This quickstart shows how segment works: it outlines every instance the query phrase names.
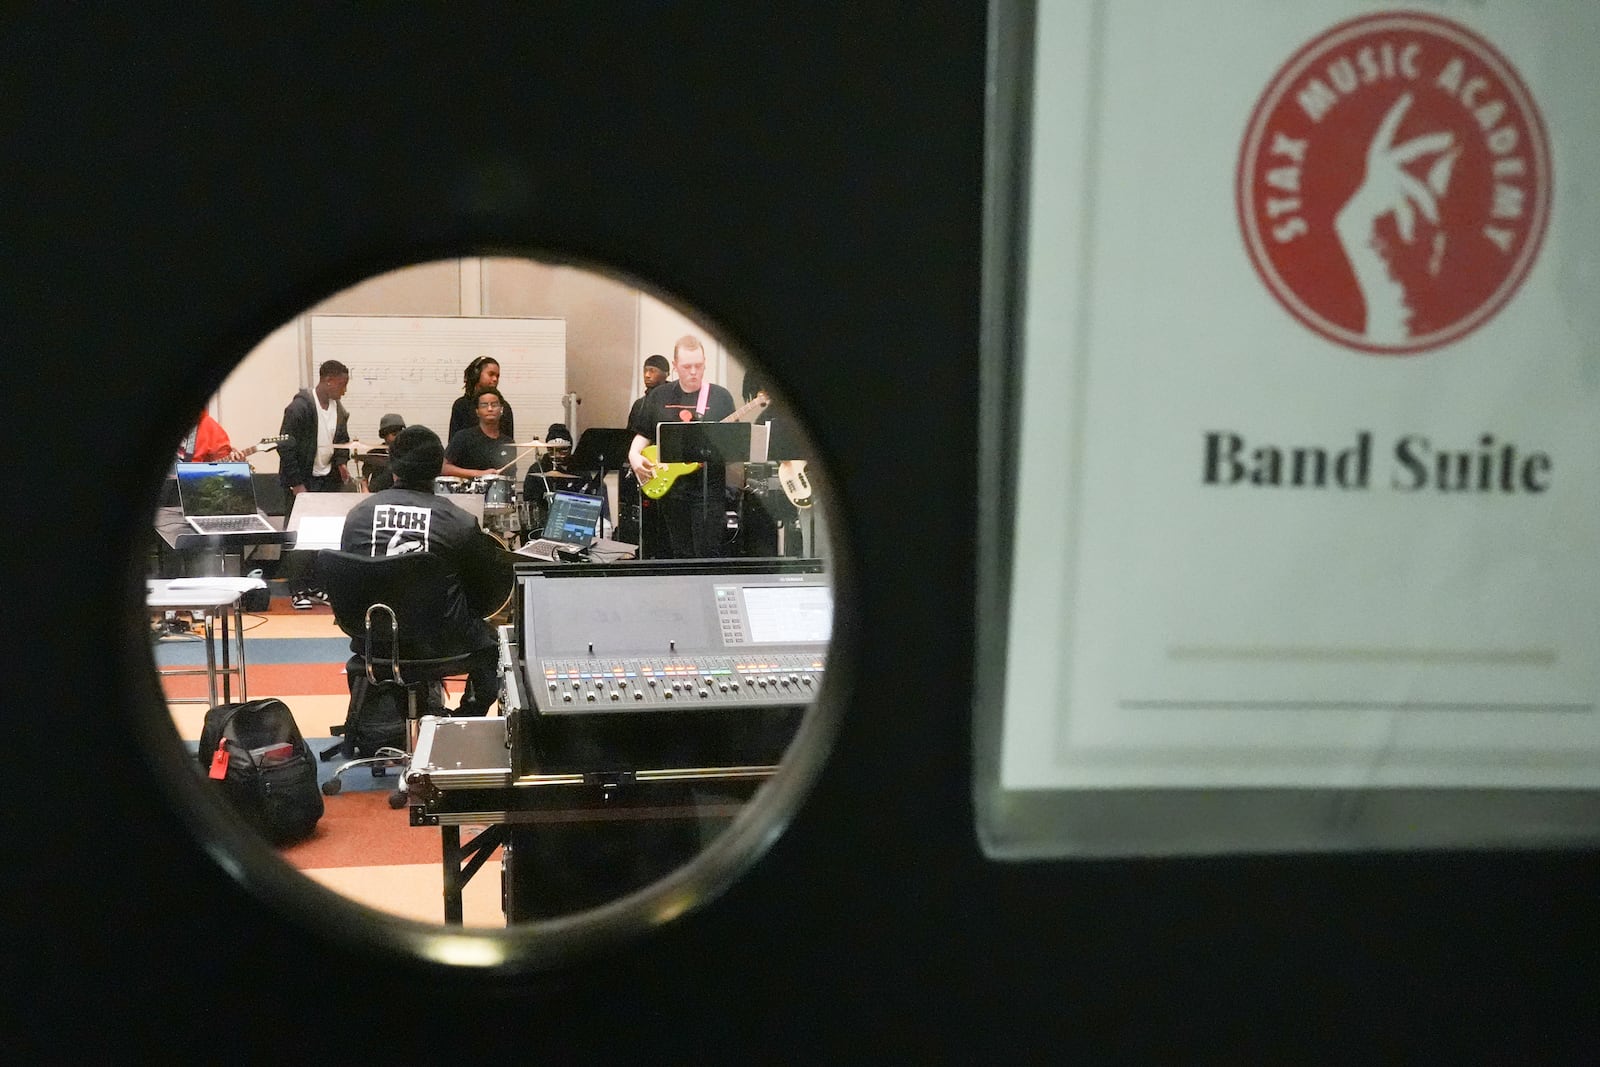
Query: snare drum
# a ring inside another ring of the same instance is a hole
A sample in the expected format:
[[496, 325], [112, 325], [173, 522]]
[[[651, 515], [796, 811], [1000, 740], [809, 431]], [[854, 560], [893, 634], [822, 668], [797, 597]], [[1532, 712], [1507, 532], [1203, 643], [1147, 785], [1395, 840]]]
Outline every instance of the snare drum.
[[457, 477], [442, 476], [434, 478], [434, 493], [444, 495], [453, 495], [465, 493], [468, 480]]

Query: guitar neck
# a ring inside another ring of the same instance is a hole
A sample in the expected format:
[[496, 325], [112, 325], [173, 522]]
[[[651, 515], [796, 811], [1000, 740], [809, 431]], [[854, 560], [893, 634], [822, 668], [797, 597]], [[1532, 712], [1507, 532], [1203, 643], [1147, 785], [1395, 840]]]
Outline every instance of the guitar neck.
[[752, 421], [770, 405], [770, 400], [765, 393], [761, 392], [743, 405], [736, 409], [733, 413], [719, 421], [725, 423]]

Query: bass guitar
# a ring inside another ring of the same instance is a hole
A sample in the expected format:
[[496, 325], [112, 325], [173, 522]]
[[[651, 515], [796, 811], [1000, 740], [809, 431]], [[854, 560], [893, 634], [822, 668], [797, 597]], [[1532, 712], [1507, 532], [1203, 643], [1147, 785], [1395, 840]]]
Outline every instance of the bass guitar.
[[806, 473], [807, 460], [786, 460], [780, 462], [778, 467], [779, 481], [789, 501], [797, 508], [806, 508], [811, 506], [813, 497], [811, 485]]
[[[703, 464], [696, 462], [657, 463], [659, 452], [657, 445], [649, 444], [640, 452], [656, 466], [650, 480], [641, 486], [641, 491], [651, 499], [659, 499], [667, 493], [679, 477], [698, 471]], [[719, 422], [753, 422], [770, 404], [770, 399], [762, 392]]]

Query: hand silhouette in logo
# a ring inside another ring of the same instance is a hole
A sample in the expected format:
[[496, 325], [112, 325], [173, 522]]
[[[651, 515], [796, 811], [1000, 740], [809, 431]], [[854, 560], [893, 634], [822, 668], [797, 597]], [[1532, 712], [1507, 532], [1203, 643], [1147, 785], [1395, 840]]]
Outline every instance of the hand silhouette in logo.
[[[1416, 234], [1418, 211], [1437, 228], [1439, 221], [1438, 200], [1444, 196], [1459, 149], [1454, 147], [1454, 135], [1448, 131], [1429, 133], [1394, 146], [1392, 141], [1412, 101], [1411, 93], [1405, 93], [1387, 111], [1367, 149], [1364, 174], [1360, 185], [1334, 217], [1335, 232], [1350, 265], [1365, 306], [1365, 337], [1376, 344], [1401, 344], [1410, 337], [1409, 324], [1412, 314], [1404, 284], [1395, 276], [1376, 226], [1380, 219], [1392, 214], [1400, 240], [1411, 245]], [[1438, 155], [1423, 181], [1406, 170], [1405, 165], [1431, 154]], [[1435, 232], [1429, 271], [1437, 274], [1445, 243], [1445, 233]]]

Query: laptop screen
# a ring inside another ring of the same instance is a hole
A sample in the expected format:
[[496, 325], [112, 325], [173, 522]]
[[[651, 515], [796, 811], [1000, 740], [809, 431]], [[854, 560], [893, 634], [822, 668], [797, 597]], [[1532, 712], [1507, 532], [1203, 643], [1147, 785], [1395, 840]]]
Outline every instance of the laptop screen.
[[600, 497], [556, 491], [552, 496], [551, 509], [543, 534], [544, 538], [569, 544], [587, 546], [596, 538], [603, 502]]
[[258, 512], [250, 465], [244, 462], [217, 462], [213, 463], [177, 463], [176, 472], [180, 503], [185, 516], [246, 515]]

